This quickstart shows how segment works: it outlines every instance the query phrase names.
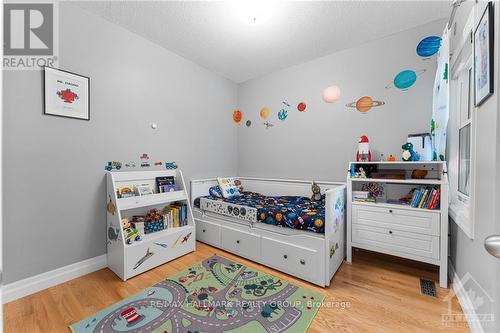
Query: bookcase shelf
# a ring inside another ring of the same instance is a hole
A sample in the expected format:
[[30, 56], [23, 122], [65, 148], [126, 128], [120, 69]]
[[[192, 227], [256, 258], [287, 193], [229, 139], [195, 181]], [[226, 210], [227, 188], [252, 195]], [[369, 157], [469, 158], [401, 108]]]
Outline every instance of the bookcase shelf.
[[[352, 247], [360, 248], [428, 263], [439, 266], [439, 286], [447, 288], [448, 240], [448, 183], [446, 162], [435, 161], [429, 162], [403, 162], [351, 162], [347, 175], [347, 261], [352, 263]], [[434, 197], [423, 196], [420, 208], [393, 202], [403, 198], [411, 203], [414, 197], [418, 201], [417, 193], [429, 193], [418, 188], [427, 188]], [[353, 191], [358, 191], [356, 195], [365, 197], [368, 192], [379, 197], [373, 201], [355, 201], [353, 195]], [[364, 168], [367, 178], [356, 178], [352, 176], [361, 174], [360, 167]], [[434, 207], [434, 201], [437, 208], [431, 209], [425, 208], [427, 203], [426, 198], [429, 198], [430, 207]], [[423, 179], [414, 179], [415, 175], [423, 176]]]
[[148, 195], [140, 196], [136, 196], [124, 198], [118, 198], [117, 203], [120, 210], [127, 210], [142, 207], [152, 206], [170, 203], [173, 202], [187, 200], [187, 196], [184, 190], [179, 190], [171, 192], [163, 193], [157, 193]]
[[[124, 281], [143, 272], [186, 254], [195, 250], [195, 223], [186, 190], [184, 179], [181, 170], [134, 171], [126, 172], [107, 172], [107, 257], [108, 267]], [[162, 206], [169, 206], [175, 203], [181, 204], [187, 207], [186, 213], [186, 224], [178, 227], [172, 227], [155, 232], [142, 235], [140, 240], [127, 245], [121, 223], [123, 217], [131, 218], [135, 215], [145, 215], [152, 208], [162, 208]], [[117, 189], [126, 186], [130, 187], [142, 185], [147, 185], [156, 190], [156, 177], [173, 177], [177, 187], [176, 191], [121, 198], [117, 197]]]
[[[161, 231], [152, 233], [146, 234], [142, 237], [142, 241], [136, 242], [126, 246], [129, 248], [133, 248], [134, 246], [138, 246], [144, 243], [149, 243], [161, 241], [167, 236], [172, 234], [176, 234], [183, 231], [190, 231], [194, 228], [189, 225], [173, 228], [165, 229]], [[175, 239], [173, 243], [169, 244], [170, 243], [162, 243], [170, 247], [176, 242], [180, 242], [183, 240]]]
[[368, 206], [368, 207], [372, 206], [377, 207], [382, 207], [390, 209], [401, 209], [405, 210], [422, 211], [430, 212], [434, 213], [439, 214], [441, 213], [439, 209], [435, 209], [417, 208], [402, 204], [395, 204], [383, 202], [377, 202], [373, 203], [369, 202], [364, 202], [352, 200], [352, 205]]
[[350, 178], [351, 181], [356, 182], [372, 182], [383, 183], [404, 184], [427, 185], [438, 185], [442, 183], [442, 181], [437, 179], [391, 179], [371, 178]]

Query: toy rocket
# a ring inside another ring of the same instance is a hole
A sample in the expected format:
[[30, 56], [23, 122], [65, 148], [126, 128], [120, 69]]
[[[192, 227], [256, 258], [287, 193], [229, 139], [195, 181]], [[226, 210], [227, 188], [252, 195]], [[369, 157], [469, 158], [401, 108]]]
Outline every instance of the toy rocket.
[[136, 269], [141, 265], [147, 260], [154, 255], [154, 252], [151, 252], [148, 247], [146, 254], [137, 262], [133, 268], [134, 269]]
[[191, 232], [189, 233], [182, 239], [181, 244], [184, 243], [186, 243], [190, 237], [192, 233]]
[[366, 135], [362, 135], [359, 139], [358, 151], [356, 155], [356, 161], [359, 162], [364, 162], [371, 161], [371, 152], [370, 150], [368, 137]]

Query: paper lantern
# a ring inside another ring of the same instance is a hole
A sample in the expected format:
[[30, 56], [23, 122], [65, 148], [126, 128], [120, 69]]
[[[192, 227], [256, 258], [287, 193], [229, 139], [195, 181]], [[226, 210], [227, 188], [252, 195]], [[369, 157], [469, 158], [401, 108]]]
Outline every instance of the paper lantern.
[[323, 101], [327, 103], [333, 103], [337, 101], [340, 97], [340, 89], [339, 87], [334, 85], [327, 88], [323, 91], [322, 96]]

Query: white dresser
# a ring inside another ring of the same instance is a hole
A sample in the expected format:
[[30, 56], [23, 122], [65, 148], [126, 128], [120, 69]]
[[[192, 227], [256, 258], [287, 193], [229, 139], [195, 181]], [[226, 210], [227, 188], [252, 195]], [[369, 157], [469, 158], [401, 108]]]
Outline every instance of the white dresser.
[[[347, 261], [352, 263], [352, 247], [360, 248], [432, 264], [440, 267], [440, 277], [439, 286], [447, 288], [448, 232], [448, 182], [445, 162], [435, 162], [351, 162], [349, 168], [347, 179]], [[424, 199], [420, 208], [413, 207], [402, 198], [406, 198], [411, 201], [413, 196], [412, 191], [423, 191], [428, 190], [429, 200]], [[426, 206], [424, 202], [430, 203], [431, 199], [430, 195], [434, 189], [440, 189], [436, 194], [439, 204], [430, 210], [431, 205]], [[421, 176], [425, 173], [425, 178], [419, 179], [412, 178], [412, 174], [415, 169]], [[368, 178], [358, 178], [360, 174], [359, 167], [362, 167]], [[360, 198], [363, 192], [370, 192], [369, 199]]]

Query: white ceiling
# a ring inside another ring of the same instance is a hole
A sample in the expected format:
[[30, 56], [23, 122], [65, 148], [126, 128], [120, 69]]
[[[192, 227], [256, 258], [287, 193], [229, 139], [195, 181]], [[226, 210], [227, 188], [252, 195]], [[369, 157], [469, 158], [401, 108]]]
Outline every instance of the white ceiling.
[[[341, 1], [311, 2], [305, 1], [289, 2], [267, 1], [267, 6], [261, 15], [257, 14], [257, 21], [252, 23], [250, 12], [255, 9], [259, 9], [263, 1], [248, 1], [195, 2], [181, 1], [100, 1], [78, 2], [80, 6], [161, 46], [233, 81], [239, 83], [284, 68], [414, 27], [447, 17], [451, 10], [450, 1]], [[248, 3], [258, 3], [255, 8]]]

